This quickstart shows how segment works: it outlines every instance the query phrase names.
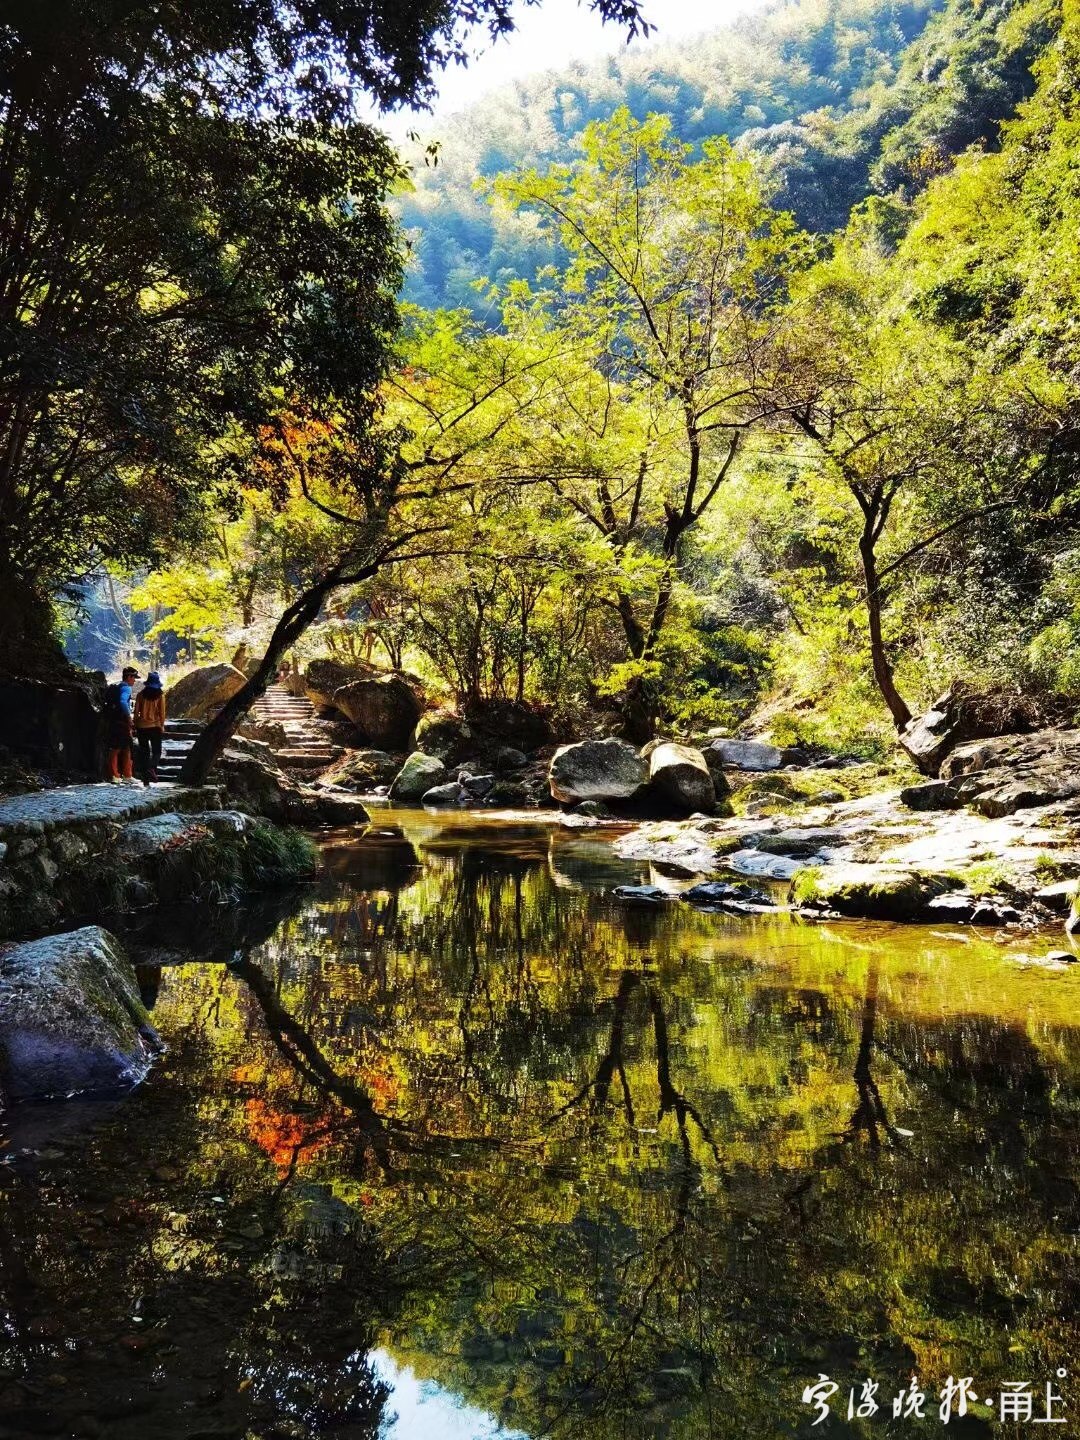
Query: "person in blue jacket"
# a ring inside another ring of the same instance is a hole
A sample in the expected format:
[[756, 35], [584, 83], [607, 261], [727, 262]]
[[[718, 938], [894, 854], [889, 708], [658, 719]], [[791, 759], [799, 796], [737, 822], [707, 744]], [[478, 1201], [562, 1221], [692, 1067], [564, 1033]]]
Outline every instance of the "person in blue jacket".
[[133, 753], [132, 692], [133, 682], [139, 678], [139, 672], [133, 667], [128, 666], [123, 669], [120, 683], [109, 687], [107, 694], [107, 719], [108, 777], [114, 781], [133, 780]]

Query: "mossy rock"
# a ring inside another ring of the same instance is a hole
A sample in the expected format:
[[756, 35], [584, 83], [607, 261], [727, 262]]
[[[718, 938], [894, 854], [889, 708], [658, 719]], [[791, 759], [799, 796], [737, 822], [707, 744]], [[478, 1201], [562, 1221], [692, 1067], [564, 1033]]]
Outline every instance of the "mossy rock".
[[909, 921], [921, 918], [931, 900], [956, 887], [957, 881], [950, 877], [864, 864], [840, 866], [809, 867], [797, 873], [792, 882], [792, 898], [797, 903], [817, 902], [845, 916], [896, 921]]
[[8, 1094], [22, 1098], [64, 1095], [74, 1092], [113, 1091], [130, 1087], [144, 1077], [159, 1043], [140, 998], [133, 968], [116, 939], [96, 926], [4, 948], [0, 961], [0, 1078]]

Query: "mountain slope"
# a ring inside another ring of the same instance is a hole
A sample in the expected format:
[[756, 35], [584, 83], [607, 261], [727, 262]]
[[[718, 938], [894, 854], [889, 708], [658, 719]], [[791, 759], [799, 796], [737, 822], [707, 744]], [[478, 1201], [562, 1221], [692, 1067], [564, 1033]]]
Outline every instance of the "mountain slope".
[[399, 213], [414, 250], [405, 296], [427, 306], [480, 304], [474, 282], [528, 276], [556, 258], [526, 218], [494, 212], [480, 193], [485, 181], [506, 170], [572, 158], [583, 127], [625, 103], [638, 119], [657, 111], [672, 114], [678, 135], [691, 143], [722, 133], [758, 153], [776, 185], [778, 205], [792, 209], [802, 225], [821, 233], [842, 227], [852, 206], [870, 192], [910, 194], [971, 143], [993, 143], [998, 125], [1031, 90], [1030, 63], [1054, 30], [1055, 0], [941, 0], [792, 0], [695, 39], [533, 77], [486, 98], [445, 125], [437, 166], [416, 165], [416, 189], [399, 200]]

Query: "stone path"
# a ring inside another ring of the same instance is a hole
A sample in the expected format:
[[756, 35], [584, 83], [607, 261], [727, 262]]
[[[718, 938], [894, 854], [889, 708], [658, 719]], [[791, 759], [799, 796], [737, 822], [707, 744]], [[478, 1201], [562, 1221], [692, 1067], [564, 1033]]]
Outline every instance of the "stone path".
[[17, 835], [41, 834], [52, 828], [107, 822], [122, 822], [171, 810], [191, 808], [213, 808], [219, 801], [219, 792], [212, 787], [184, 787], [169, 783], [158, 783], [148, 788], [103, 782], [54, 788], [37, 792], [0, 798], [0, 840]]
[[325, 770], [342, 755], [342, 747], [329, 738], [310, 700], [305, 696], [295, 696], [284, 685], [272, 685], [252, 707], [249, 718], [254, 724], [279, 727], [285, 734], [285, 744], [271, 747], [274, 758], [283, 769], [310, 774]]

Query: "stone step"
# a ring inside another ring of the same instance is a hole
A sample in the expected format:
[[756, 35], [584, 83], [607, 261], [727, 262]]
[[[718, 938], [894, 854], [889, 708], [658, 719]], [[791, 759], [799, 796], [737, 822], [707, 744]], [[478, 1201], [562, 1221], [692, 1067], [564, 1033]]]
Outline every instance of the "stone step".
[[274, 758], [283, 768], [300, 769], [318, 769], [325, 768], [334, 763], [340, 756], [341, 752], [309, 750], [279, 750], [274, 753]]

